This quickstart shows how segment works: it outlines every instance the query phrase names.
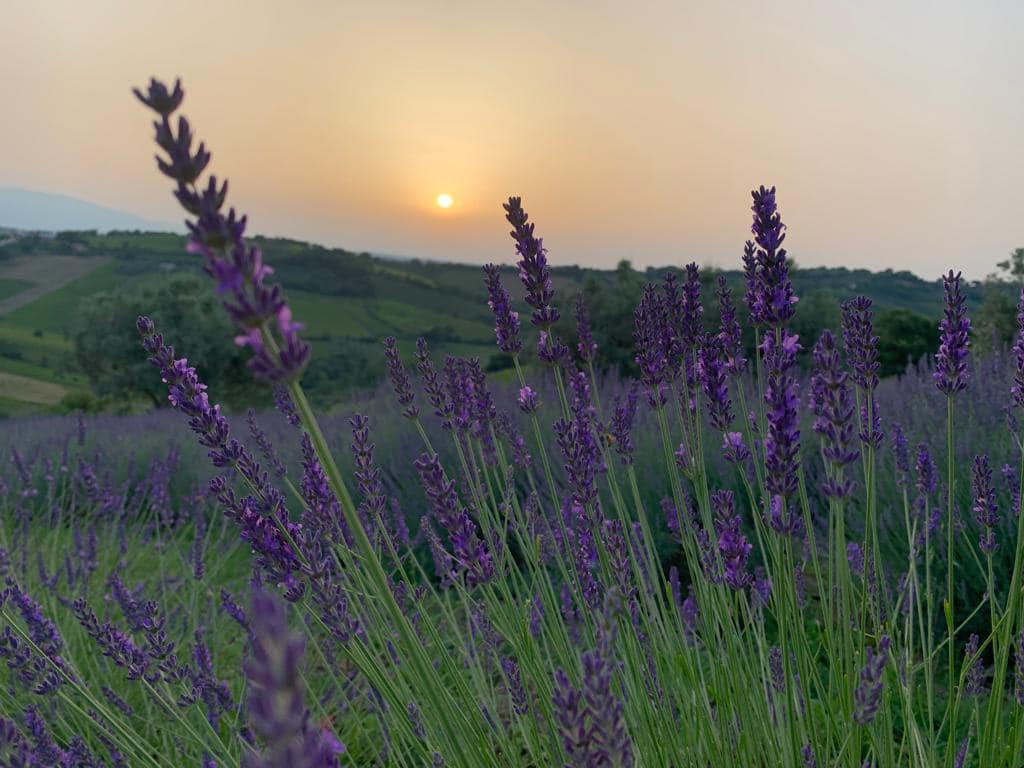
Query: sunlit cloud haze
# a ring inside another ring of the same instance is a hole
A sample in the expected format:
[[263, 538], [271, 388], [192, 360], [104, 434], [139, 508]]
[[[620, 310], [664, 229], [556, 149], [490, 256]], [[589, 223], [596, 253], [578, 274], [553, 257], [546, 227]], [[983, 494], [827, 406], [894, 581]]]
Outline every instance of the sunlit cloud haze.
[[[233, 201], [249, 213], [255, 230], [383, 253], [480, 262], [513, 259], [499, 203], [510, 194], [521, 194], [556, 262], [608, 266], [625, 257], [640, 265], [697, 262], [735, 267], [748, 229], [749, 188], [763, 182], [776, 184], [797, 263], [909, 269], [931, 278], [950, 265], [981, 278], [1014, 247], [1024, 245], [1024, 215], [1018, 185], [1024, 177], [1024, 47], [1020, 43], [1024, 4], [1016, 2], [661, 2], [653, 3], [327, 2], [7, 2], [0, 6], [1, 185], [61, 192], [158, 220], [178, 220], [168, 182], [155, 173], [149, 116], [128, 91], [153, 75], [184, 78], [187, 114], [214, 152], [213, 170], [231, 178]], [[448, 211], [435, 204], [440, 192], [454, 197]]]

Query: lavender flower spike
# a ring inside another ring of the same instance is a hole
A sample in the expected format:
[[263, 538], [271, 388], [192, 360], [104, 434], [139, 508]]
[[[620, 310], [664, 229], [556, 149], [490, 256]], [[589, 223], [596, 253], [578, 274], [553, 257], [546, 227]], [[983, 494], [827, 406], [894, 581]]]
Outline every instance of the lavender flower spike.
[[580, 358], [585, 362], [593, 360], [597, 352], [598, 347], [594, 339], [584, 295], [581, 293], [577, 295], [575, 307], [575, 315], [577, 326], [577, 334], [578, 338], [577, 349]]
[[752, 191], [753, 205], [753, 217], [752, 232], [758, 249], [756, 255], [756, 277], [753, 300], [752, 315], [760, 323], [780, 327], [793, 317], [797, 300], [789, 277], [786, 250], [781, 247], [785, 239], [785, 227], [777, 210], [775, 187], [767, 188], [762, 186], [757, 190]]
[[488, 264], [483, 267], [488, 294], [488, 305], [496, 317], [495, 333], [499, 349], [506, 354], [515, 355], [522, 349], [522, 343], [519, 337], [520, 322], [518, 313], [512, 309], [510, 295], [501, 283], [500, 268], [493, 264]]
[[940, 345], [936, 358], [936, 365], [933, 377], [938, 389], [949, 397], [965, 389], [969, 377], [968, 366], [970, 339], [969, 335], [971, 324], [966, 312], [966, 299], [961, 290], [961, 275], [951, 270], [944, 278], [945, 305], [944, 316], [940, 323]]
[[866, 651], [866, 662], [860, 673], [860, 683], [854, 693], [854, 701], [855, 709], [853, 718], [856, 723], [863, 726], [869, 725], [874, 719], [881, 703], [882, 683], [883, 672], [887, 663], [890, 644], [889, 636], [883, 636], [874, 651], [869, 647]]
[[409, 376], [399, 354], [395, 337], [389, 336], [384, 340], [385, 354], [389, 376], [399, 404], [403, 406], [402, 415], [409, 419], [416, 419], [420, 411], [415, 403], [415, 396]]
[[1015, 367], [1014, 382], [1011, 388], [1011, 393], [1014, 404], [1020, 408], [1024, 409], [1024, 288], [1022, 288], [1018, 305], [1016, 320], [1017, 330], [1012, 350], [1014, 355]]
[[225, 215], [222, 210], [227, 198], [227, 181], [219, 185], [216, 176], [210, 176], [204, 188], [197, 184], [210, 161], [210, 154], [202, 143], [192, 152], [192, 129], [184, 117], [179, 118], [176, 131], [169, 118], [180, 106], [184, 96], [179, 80], [171, 93], [161, 81], [152, 79], [145, 94], [139, 88], [133, 91], [141, 102], [156, 112], [159, 118], [155, 123], [155, 141], [167, 156], [156, 158], [159, 170], [178, 184], [174, 195], [190, 217], [186, 222], [190, 232], [187, 251], [203, 255], [205, 271], [217, 281], [223, 305], [238, 329], [237, 344], [251, 347], [254, 354], [248, 365], [256, 377], [271, 382], [285, 381], [299, 377], [310, 357], [310, 347], [297, 336], [303, 325], [295, 321], [278, 285], [265, 282], [273, 270], [263, 263], [261, 250], [245, 240], [246, 217], [237, 215], [233, 208]]
[[972, 470], [972, 483], [973, 503], [972, 510], [976, 522], [982, 529], [979, 536], [979, 548], [983, 553], [991, 555], [998, 547], [996, 539], [995, 528], [999, 523], [998, 506], [991, 467], [987, 456], [981, 455], [975, 457]]

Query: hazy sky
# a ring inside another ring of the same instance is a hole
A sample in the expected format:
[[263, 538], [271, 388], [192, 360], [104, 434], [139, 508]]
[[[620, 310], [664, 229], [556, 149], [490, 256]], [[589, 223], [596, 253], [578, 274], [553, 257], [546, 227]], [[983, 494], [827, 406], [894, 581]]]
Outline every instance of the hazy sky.
[[[642, 265], [697, 262], [736, 267], [748, 231], [750, 187], [776, 183], [792, 254], [800, 264], [906, 268], [930, 277], [952, 265], [980, 278], [1024, 238], [1024, 49], [1022, 2], [796, 2], [445, 2], [195, 2], [4, 0], [0, 5], [0, 183], [69, 194], [156, 219], [178, 220], [168, 181], [153, 168], [150, 119], [128, 90], [153, 75], [184, 78], [185, 111], [213, 151], [213, 170], [231, 179], [233, 203], [249, 213], [255, 230], [379, 252], [474, 261], [514, 258], [499, 203], [510, 194], [520, 194], [556, 262], [610, 266], [623, 257]], [[455, 206], [443, 212], [433, 202], [441, 191], [453, 195]]]

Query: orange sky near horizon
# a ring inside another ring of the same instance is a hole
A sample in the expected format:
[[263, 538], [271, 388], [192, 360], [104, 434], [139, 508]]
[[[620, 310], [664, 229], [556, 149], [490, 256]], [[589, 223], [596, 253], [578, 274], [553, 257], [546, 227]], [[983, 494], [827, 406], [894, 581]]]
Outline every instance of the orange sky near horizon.
[[[0, 10], [0, 94], [6, 107], [0, 125], [0, 184], [64, 193], [160, 220], [179, 221], [168, 181], [155, 172], [149, 115], [129, 94], [152, 75], [184, 78], [185, 111], [213, 152], [212, 170], [231, 179], [231, 202], [251, 215], [252, 230], [383, 253], [478, 262], [515, 259], [499, 205], [510, 194], [521, 195], [556, 263], [611, 267], [622, 257], [640, 265], [697, 262], [735, 268], [749, 227], [749, 189], [761, 183], [777, 184], [791, 252], [799, 264], [909, 269], [929, 278], [952, 266], [980, 279], [1024, 239], [1017, 185], [1024, 176], [1024, 47], [1019, 44], [1024, 5], [1010, 2], [698, 2], [342, 3], [323, 0], [149, 3], [8, 0]], [[439, 193], [451, 193], [455, 204], [442, 212], [435, 203]]]

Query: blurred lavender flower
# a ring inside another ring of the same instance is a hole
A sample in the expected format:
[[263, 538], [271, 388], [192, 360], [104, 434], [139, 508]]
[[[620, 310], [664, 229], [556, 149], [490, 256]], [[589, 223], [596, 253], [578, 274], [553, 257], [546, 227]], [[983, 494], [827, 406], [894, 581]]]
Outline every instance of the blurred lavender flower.
[[415, 397], [409, 376], [399, 354], [395, 337], [389, 336], [384, 341], [385, 353], [388, 373], [399, 404], [403, 407], [402, 415], [409, 419], [416, 419], [420, 411], [415, 403]]
[[613, 403], [613, 414], [607, 433], [610, 436], [612, 447], [619, 456], [623, 466], [629, 466], [633, 464], [634, 445], [632, 440], [631, 434], [637, 411], [638, 399], [637, 387], [633, 384], [624, 397], [617, 395]]
[[733, 301], [731, 290], [724, 275], [719, 275], [717, 282], [717, 292], [719, 307], [720, 329], [717, 335], [726, 359], [726, 369], [730, 375], [737, 375], [746, 369], [746, 361], [742, 356], [742, 332]]
[[980, 696], [985, 693], [983, 661], [981, 657], [975, 658], [979, 651], [979, 636], [975, 633], [971, 633], [964, 649], [964, 663], [966, 667], [966, 672], [963, 693], [967, 696]]
[[905, 489], [909, 481], [910, 466], [909, 443], [901, 424], [894, 422], [892, 425], [891, 438], [897, 486]]
[[1013, 402], [1017, 407], [1024, 408], [1024, 288], [1022, 288], [1018, 304], [1016, 320], [1017, 328], [1012, 349], [1015, 365], [1014, 379], [1010, 390]]
[[244, 768], [336, 768], [344, 748], [334, 735], [311, 725], [305, 706], [300, 669], [305, 642], [290, 632], [283, 606], [267, 593], [257, 589], [253, 595], [252, 614], [253, 628], [252, 657], [243, 665], [249, 684], [247, 707], [251, 727], [265, 742], [263, 753], [247, 752], [243, 758]]
[[594, 339], [584, 295], [581, 293], [577, 295], [575, 307], [575, 316], [577, 327], [577, 351], [581, 359], [585, 362], [592, 361], [596, 354], [598, 347]]
[[940, 323], [940, 346], [935, 358], [935, 370], [933, 377], [939, 391], [950, 397], [966, 388], [968, 376], [968, 365], [970, 340], [969, 335], [971, 324], [966, 312], [966, 300], [961, 290], [961, 275], [951, 270], [944, 278], [945, 306], [943, 319]]
[[765, 443], [766, 484], [770, 492], [784, 498], [793, 494], [797, 489], [800, 431], [798, 386], [791, 370], [794, 366], [796, 354], [801, 348], [795, 336], [782, 329], [778, 337], [770, 333], [765, 335], [762, 345], [767, 375], [764, 398], [767, 406], [767, 423], [768, 427]]
[[494, 314], [496, 322], [495, 333], [499, 349], [506, 354], [514, 355], [521, 351], [522, 343], [519, 337], [520, 322], [518, 313], [512, 309], [509, 293], [502, 285], [499, 266], [492, 264], [488, 264], [483, 267], [488, 294], [488, 305]]
[[727, 361], [719, 337], [707, 337], [698, 350], [697, 371], [702, 388], [708, 403], [708, 412], [711, 425], [719, 431], [726, 432], [733, 421], [732, 401], [729, 396]]
[[999, 524], [998, 506], [991, 468], [987, 455], [977, 455], [974, 460], [972, 470], [972, 482], [973, 504], [972, 509], [976, 523], [982, 528], [979, 537], [979, 548], [983, 553], [991, 555], [998, 547], [996, 539], [995, 527]]
[[917, 477], [916, 487], [918, 494], [922, 497], [927, 497], [934, 494], [938, 486], [938, 470], [926, 443], [919, 443], [916, 450], [915, 469]]
[[852, 463], [858, 458], [859, 452], [851, 446], [853, 435], [853, 404], [846, 374], [841, 370], [839, 356], [834, 336], [826, 329], [821, 335], [813, 351], [815, 372], [810, 381], [810, 408], [815, 417], [812, 429], [822, 437], [822, 456], [830, 466], [830, 474], [822, 484], [822, 491], [828, 498], [846, 498], [854, 492], [856, 485], [852, 480], [835, 476], [835, 472]]
[[634, 340], [636, 354], [634, 360], [639, 369], [641, 379], [647, 390], [648, 400], [652, 408], [658, 408], [666, 404], [665, 387], [668, 377], [668, 343], [669, 333], [665, 320], [665, 309], [660, 296], [653, 285], [648, 284], [644, 287], [640, 303], [634, 312]]
[[881, 703], [884, 670], [887, 664], [890, 645], [890, 640], [888, 636], [882, 636], [876, 649], [866, 648], [865, 664], [860, 673], [860, 682], [854, 693], [854, 713], [853, 718], [856, 723], [863, 726], [870, 725], [875, 718]]
[[298, 378], [308, 361], [311, 349], [297, 336], [303, 325], [295, 322], [278, 286], [264, 282], [273, 270], [263, 264], [261, 250], [245, 240], [246, 216], [238, 217], [233, 207], [226, 216], [222, 211], [227, 195], [227, 181], [219, 185], [216, 177], [211, 175], [205, 188], [199, 188], [198, 181], [210, 161], [210, 154], [202, 143], [192, 152], [192, 129], [185, 117], [179, 117], [176, 132], [170, 118], [184, 100], [179, 80], [170, 94], [164, 84], [153, 78], [146, 92], [134, 88], [134, 94], [160, 117], [154, 124], [156, 144], [168, 154], [156, 160], [160, 171], [177, 183], [175, 197], [191, 218], [186, 222], [190, 232], [187, 250], [204, 256], [204, 270], [217, 281], [224, 307], [240, 332], [236, 344], [251, 347], [254, 354], [248, 365], [258, 378], [274, 382]]
[[741, 590], [751, 582], [751, 575], [747, 568], [747, 561], [753, 548], [742, 532], [740, 516], [735, 513], [734, 498], [732, 491], [716, 491], [711, 496], [711, 504], [715, 514], [715, 527], [718, 540], [718, 547], [723, 566], [724, 582], [733, 589]]

